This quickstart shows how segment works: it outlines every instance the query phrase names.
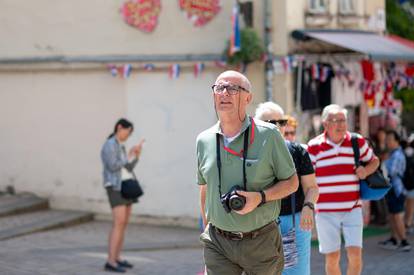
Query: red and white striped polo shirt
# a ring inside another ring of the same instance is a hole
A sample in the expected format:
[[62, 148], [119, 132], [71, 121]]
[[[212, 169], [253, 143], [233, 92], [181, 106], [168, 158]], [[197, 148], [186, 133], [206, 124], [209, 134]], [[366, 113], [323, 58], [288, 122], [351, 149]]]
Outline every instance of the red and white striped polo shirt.
[[[354, 208], [361, 206], [359, 191], [359, 180], [355, 173], [354, 156], [351, 141], [351, 134], [347, 132], [344, 139], [341, 144], [336, 144], [327, 138], [326, 133], [320, 135], [308, 142], [308, 151], [313, 165], [315, 169], [315, 173], [320, 195], [316, 207], [317, 212], [329, 212], [350, 211]], [[365, 162], [371, 161], [373, 157], [373, 153], [367, 142], [361, 135], [357, 135], [357, 137], [360, 153], [360, 161]]]

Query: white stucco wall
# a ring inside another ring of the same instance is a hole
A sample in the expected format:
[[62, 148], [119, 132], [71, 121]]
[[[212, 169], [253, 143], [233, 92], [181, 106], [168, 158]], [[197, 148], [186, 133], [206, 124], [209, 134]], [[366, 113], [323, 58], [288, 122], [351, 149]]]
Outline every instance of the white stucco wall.
[[195, 28], [180, 9], [177, 1], [161, 0], [161, 10], [157, 26], [152, 33], [145, 33], [127, 25], [124, 21], [119, 10], [124, 1], [114, 0], [90, 0], [86, 1], [78, 0], [67, 1], [41, 0], [32, 1], [20, 0], [0, 0], [1, 11], [0, 37], [8, 37], [0, 42], [0, 56], [7, 57], [49, 55], [95, 55], [118, 54], [180, 54], [221, 53], [230, 34], [230, 18], [232, 1], [222, 1], [222, 10], [211, 22], [202, 27]]

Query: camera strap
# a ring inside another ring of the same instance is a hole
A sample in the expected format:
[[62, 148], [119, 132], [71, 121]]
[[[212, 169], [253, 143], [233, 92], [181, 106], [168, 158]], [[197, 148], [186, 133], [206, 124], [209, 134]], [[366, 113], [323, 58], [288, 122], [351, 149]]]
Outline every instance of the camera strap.
[[[250, 126], [245, 130], [244, 135], [244, 139], [242, 155], [243, 157], [243, 175], [244, 191], [247, 191], [247, 185], [246, 166], [246, 161], [248, 148], [249, 142], [248, 144], [249, 136], [249, 130]], [[217, 153], [216, 160], [218, 171], [219, 186], [219, 191], [220, 199], [222, 195], [221, 188], [221, 169], [222, 165], [221, 161], [220, 138], [220, 134], [216, 133], [216, 149]]]

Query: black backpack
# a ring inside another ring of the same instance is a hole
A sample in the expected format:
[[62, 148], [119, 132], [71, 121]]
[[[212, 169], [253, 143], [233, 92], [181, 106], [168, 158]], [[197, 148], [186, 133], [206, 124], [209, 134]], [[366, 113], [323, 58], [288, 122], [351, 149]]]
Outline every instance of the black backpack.
[[406, 163], [406, 168], [404, 173], [403, 180], [404, 185], [407, 190], [413, 190], [414, 188], [414, 155], [408, 156], [405, 153]]

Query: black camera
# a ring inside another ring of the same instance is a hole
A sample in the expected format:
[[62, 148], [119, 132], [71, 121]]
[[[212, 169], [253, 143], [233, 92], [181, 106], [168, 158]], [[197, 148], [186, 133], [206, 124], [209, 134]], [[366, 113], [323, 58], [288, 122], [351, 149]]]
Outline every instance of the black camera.
[[239, 211], [239, 210], [243, 209], [246, 203], [246, 198], [236, 193], [236, 191], [243, 191], [243, 190], [240, 186], [236, 185], [235, 184], [228, 192], [224, 194], [222, 194], [220, 199], [223, 206], [226, 212], [229, 213], [233, 210]]

